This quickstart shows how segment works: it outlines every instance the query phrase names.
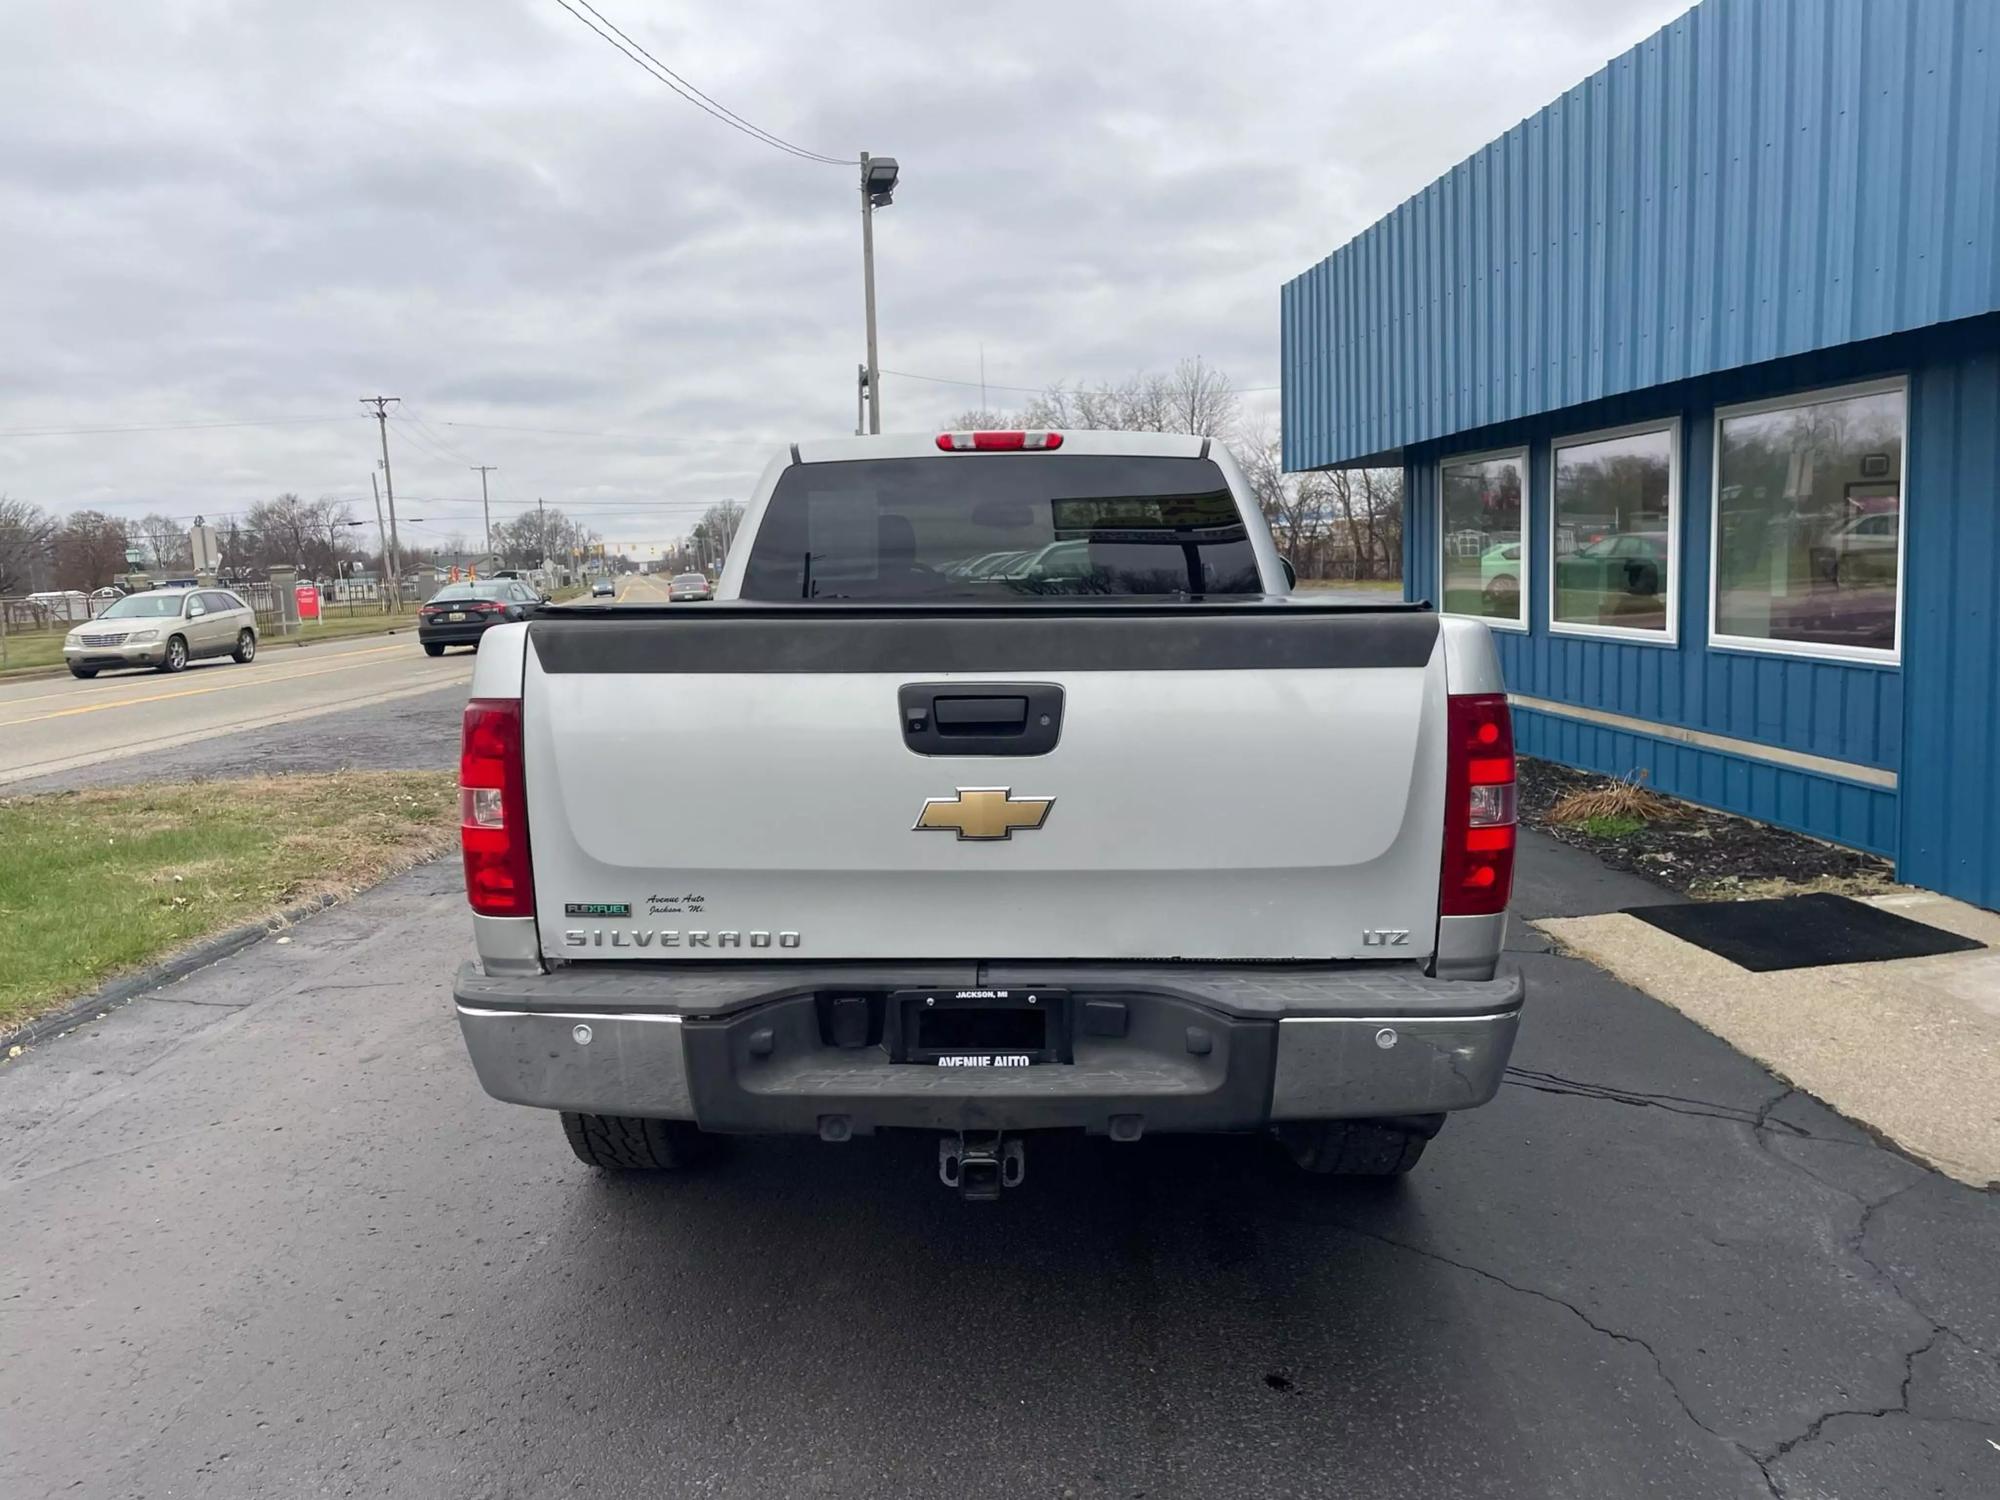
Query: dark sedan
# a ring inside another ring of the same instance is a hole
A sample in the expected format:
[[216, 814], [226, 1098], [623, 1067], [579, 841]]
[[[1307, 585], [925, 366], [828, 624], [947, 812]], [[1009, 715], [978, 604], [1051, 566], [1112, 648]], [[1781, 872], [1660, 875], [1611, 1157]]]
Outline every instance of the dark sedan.
[[455, 583], [442, 588], [418, 610], [418, 637], [427, 655], [440, 657], [448, 645], [468, 645], [476, 647], [483, 633], [494, 624], [530, 619], [546, 601], [533, 587], [518, 580], [500, 579]]

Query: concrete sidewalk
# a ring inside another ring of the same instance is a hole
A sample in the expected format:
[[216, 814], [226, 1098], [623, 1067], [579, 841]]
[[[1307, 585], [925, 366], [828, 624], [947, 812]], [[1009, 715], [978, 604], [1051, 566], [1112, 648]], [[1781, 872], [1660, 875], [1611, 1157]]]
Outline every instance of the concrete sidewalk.
[[1675, 1008], [1794, 1084], [1961, 1181], [1980, 1186], [2000, 1183], [2000, 923], [2000, 916], [1931, 893], [1908, 891], [1870, 898], [1870, 904], [1989, 944], [1983, 951], [1755, 974], [1624, 913], [1543, 919], [1535, 923], [1564, 947]]

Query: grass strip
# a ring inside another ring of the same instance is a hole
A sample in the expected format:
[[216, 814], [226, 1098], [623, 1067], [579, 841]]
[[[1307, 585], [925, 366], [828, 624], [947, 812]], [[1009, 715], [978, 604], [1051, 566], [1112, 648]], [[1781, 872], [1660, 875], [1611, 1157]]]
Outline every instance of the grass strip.
[[448, 772], [352, 772], [186, 784], [149, 784], [0, 800], [0, 1032], [6, 1032], [113, 977], [223, 931], [319, 898], [348, 895], [452, 846], [457, 824], [455, 776]]

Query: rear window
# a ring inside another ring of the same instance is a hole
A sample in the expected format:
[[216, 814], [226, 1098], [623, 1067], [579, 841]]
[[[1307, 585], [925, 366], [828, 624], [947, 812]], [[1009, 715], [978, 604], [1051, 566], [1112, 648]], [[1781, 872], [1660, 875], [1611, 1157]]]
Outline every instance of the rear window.
[[433, 601], [488, 599], [507, 599], [516, 597], [514, 586], [507, 582], [475, 582], [451, 584], [439, 589], [431, 596]]
[[780, 477], [752, 546], [741, 596], [752, 599], [989, 599], [1024, 596], [1180, 596], [1261, 594], [1262, 590], [1246, 529], [1220, 469], [1209, 459], [1083, 455], [1012, 454], [884, 459], [790, 466]]

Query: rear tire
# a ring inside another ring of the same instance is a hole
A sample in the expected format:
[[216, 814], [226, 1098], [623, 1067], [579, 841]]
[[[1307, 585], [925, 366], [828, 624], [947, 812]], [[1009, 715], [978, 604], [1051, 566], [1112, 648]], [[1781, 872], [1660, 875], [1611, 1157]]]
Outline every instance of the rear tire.
[[423, 643], [423, 649], [427, 656], [434, 658], [441, 657], [446, 647], [439, 643]]
[[607, 1116], [563, 1111], [560, 1116], [564, 1132], [575, 1155], [586, 1164], [608, 1171], [648, 1171], [681, 1170], [698, 1164], [713, 1155], [713, 1141], [690, 1122], [636, 1117]]
[[1399, 1176], [1408, 1173], [1420, 1160], [1429, 1138], [1423, 1134], [1368, 1120], [1330, 1120], [1288, 1123], [1277, 1128], [1277, 1135], [1297, 1166], [1307, 1172], [1322, 1176], [1380, 1178]]
[[252, 630], [246, 628], [239, 632], [236, 646], [232, 654], [234, 660], [240, 664], [248, 664], [254, 660], [257, 648], [256, 637]]
[[77, 678], [86, 680], [93, 679], [98, 673], [99, 669], [71, 666], [69, 669], [72, 676]]

